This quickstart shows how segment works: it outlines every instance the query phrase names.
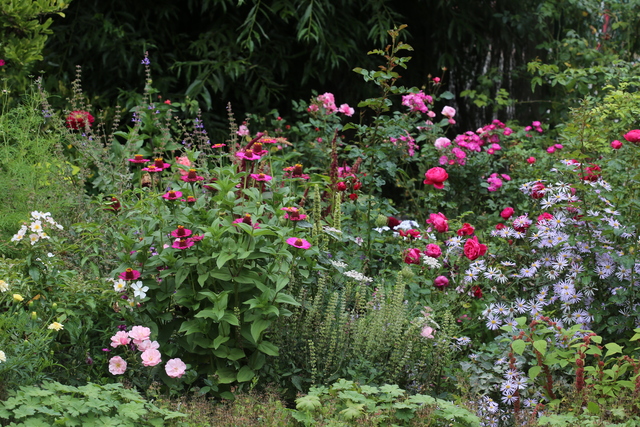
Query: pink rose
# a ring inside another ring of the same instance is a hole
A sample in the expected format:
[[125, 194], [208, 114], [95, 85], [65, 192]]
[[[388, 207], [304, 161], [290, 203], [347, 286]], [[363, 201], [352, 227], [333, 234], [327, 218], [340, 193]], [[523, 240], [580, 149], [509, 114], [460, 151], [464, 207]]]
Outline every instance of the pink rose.
[[161, 353], [156, 349], [148, 349], [143, 352], [142, 351], [141, 357], [144, 366], [154, 366], [161, 362]]
[[441, 213], [431, 213], [428, 220], [425, 222], [432, 225], [438, 232], [443, 233], [448, 231], [448, 224], [446, 216]]
[[421, 255], [421, 251], [419, 249], [415, 248], [411, 248], [411, 249], [406, 250], [404, 254], [404, 262], [408, 264], [420, 264], [421, 260], [420, 255]]
[[479, 243], [477, 237], [475, 236], [468, 239], [465, 243], [463, 250], [465, 255], [468, 259], [472, 261], [485, 254], [487, 250], [487, 246]]
[[451, 140], [445, 137], [440, 137], [435, 140], [434, 145], [436, 149], [441, 150], [451, 145]]
[[115, 356], [110, 359], [109, 364], [109, 372], [114, 375], [119, 375], [124, 374], [125, 370], [126, 372], [127, 365], [126, 361], [119, 356]]
[[438, 167], [435, 167], [428, 170], [425, 174], [426, 179], [423, 182], [424, 184], [429, 185], [433, 185], [435, 188], [440, 189], [444, 188], [444, 181], [448, 180], [448, 175], [446, 171], [442, 168]]
[[534, 164], [536, 161], [535, 157], [529, 157], [527, 160], [528, 163], [530, 164]]
[[447, 106], [445, 106], [442, 111], [441, 114], [446, 117], [450, 119], [454, 117], [456, 113], [456, 111], [453, 107]]
[[134, 344], [138, 345], [144, 341], [149, 340], [151, 331], [149, 328], [141, 326], [134, 326], [128, 334], [129, 337], [133, 339]]
[[426, 326], [422, 329], [421, 334], [421, 336], [425, 338], [432, 339], [434, 338], [433, 333], [434, 333], [434, 329], [432, 327]]
[[628, 142], [636, 143], [640, 142], [640, 129], [635, 129], [637, 130], [632, 130], [625, 134], [624, 137]]
[[611, 142], [611, 147], [616, 150], [621, 148], [623, 145], [619, 140], [615, 140]]
[[112, 337], [111, 338], [111, 346], [115, 348], [121, 345], [128, 345], [131, 341], [131, 339], [129, 338], [127, 333], [123, 331], [119, 331]]
[[441, 289], [448, 286], [449, 284], [449, 280], [447, 277], [443, 276], [438, 276], [434, 281], [434, 286], [435, 286], [440, 289]]
[[[182, 157], [177, 157], [176, 159], [176, 163], [190, 168], [191, 167], [191, 163], [188, 158], [189, 157], [184, 156]], [[184, 176], [188, 174], [188, 171], [182, 169], [178, 169], [180, 174]]]
[[342, 104], [338, 109], [339, 112], [346, 115], [346, 116], [351, 117], [355, 112], [355, 110], [347, 104]]
[[143, 352], [149, 349], [158, 349], [160, 344], [156, 341], [145, 340], [138, 344], [137, 345], [138, 352], [139, 351]]
[[174, 358], [176, 359], [171, 359], [166, 363], [165, 367], [165, 371], [169, 377], [174, 378], [180, 378], [185, 372], [186, 368], [186, 364], [179, 358]]
[[514, 213], [514, 209], [511, 207], [506, 207], [508, 208], [503, 209], [501, 213], [500, 214], [501, 217], [506, 220], [510, 218]]
[[441, 256], [442, 252], [442, 251], [439, 245], [435, 244], [428, 244], [426, 248], [424, 253], [428, 256], [433, 258], [437, 258]]

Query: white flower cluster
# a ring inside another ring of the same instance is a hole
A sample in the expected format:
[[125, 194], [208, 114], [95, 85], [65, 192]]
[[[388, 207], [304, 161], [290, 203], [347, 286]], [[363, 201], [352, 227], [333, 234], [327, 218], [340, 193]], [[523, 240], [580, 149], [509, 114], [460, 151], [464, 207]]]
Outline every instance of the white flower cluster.
[[423, 255], [423, 263], [432, 269], [436, 268], [436, 269], [441, 267], [441, 265], [436, 258], [430, 257], [426, 255]]
[[330, 260], [330, 262], [334, 267], [339, 268], [343, 268], [347, 267], [347, 264], [341, 261]]
[[7, 282], [3, 280], [0, 280], [0, 292], [6, 292], [9, 288], [9, 286]]
[[4, 352], [0, 350], [0, 363], [5, 362], [6, 362], [6, 356]]
[[348, 277], [352, 278], [357, 281], [364, 282], [373, 282], [373, 278], [368, 277], [359, 272], [358, 272], [354, 270], [349, 270], [351, 271], [344, 272], [343, 274]]
[[51, 238], [44, 232], [44, 227], [48, 225], [54, 226], [59, 229], [63, 229], [63, 227], [54, 220], [49, 212], [43, 213], [34, 210], [31, 214], [31, 224], [27, 225], [23, 224], [19, 231], [13, 236], [11, 240], [16, 242], [20, 241], [25, 237], [27, 232], [30, 231], [29, 238], [31, 245], [33, 245], [41, 239], [47, 239]]

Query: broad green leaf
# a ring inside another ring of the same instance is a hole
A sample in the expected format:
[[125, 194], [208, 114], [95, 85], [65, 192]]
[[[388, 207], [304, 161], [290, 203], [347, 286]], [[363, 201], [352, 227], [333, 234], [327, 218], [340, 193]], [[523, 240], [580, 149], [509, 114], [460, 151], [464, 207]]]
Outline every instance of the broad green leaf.
[[237, 381], [240, 382], [246, 382], [251, 380], [255, 375], [254, 371], [247, 366], [243, 366], [240, 370], [237, 375]]
[[542, 369], [541, 366], [539, 366], [535, 365], [537, 366], [532, 366], [528, 371], [528, 377], [533, 380], [534, 379], [539, 375]]
[[271, 320], [263, 319], [258, 319], [253, 322], [251, 326], [251, 334], [253, 338], [257, 343], [262, 333], [262, 332], [270, 326], [272, 322]]
[[264, 341], [260, 343], [259, 343], [257, 347], [259, 351], [271, 356], [278, 356], [279, 352], [278, 347], [273, 344], [269, 342]]
[[517, 354], [522, 355], [526, 346], [526, 344], [523, 340], [519, 339], [512, 342], [512, 350]]
[[537, 340], [533, 342], [533, 344], [534, 348], [540, 352], [542, 356], [546, 354], [547, 346], [547, 341], [543, 339], [541, 340]]

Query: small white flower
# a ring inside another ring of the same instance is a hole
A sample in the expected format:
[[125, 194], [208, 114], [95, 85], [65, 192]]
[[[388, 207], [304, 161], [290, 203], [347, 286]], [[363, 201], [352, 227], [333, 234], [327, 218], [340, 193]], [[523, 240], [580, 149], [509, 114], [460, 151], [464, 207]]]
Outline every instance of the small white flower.
[[365, 276], [361, 273], [354, 270], [349, 271], [342, 273], [346, 276], [354, 279], [361, 282], [372, 282], [374, 278], [372, 278]]
[[6, 356], [4, 352], [5, 351], [0, 351], [0, 363], [5, 362], [6, 362]]
[[134, 297], [141, 299], [144, 299], [146, 296], [146, 292], [150, 289], [146, 286], [143, 286], [143, 283], [140, 281], [138, 281], [131, 285], [131, 289], [134, 290]]
[[334, 267], [339, 268], [343, 268], [347, 267], [347, 264], [341, 261], [330, 260], [330, 262]]
[[0, 292], [6, 292], [9, 288], [9, 286], [7, 282], [3, 280], [0, 280]]
[[116, 292], [120, 292], [125, 291], [127, 286], [125, 281], [122, 279], [118, 279], [118, 280], [114, 282], [114, 289]]

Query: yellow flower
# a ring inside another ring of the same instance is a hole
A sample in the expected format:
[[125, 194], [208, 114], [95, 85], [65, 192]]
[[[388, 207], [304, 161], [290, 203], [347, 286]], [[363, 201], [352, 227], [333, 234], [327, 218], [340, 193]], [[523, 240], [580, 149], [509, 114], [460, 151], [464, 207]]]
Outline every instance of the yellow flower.
[[19, 294], [13, 294], [13, 298], [15, 302], [20, 302], [24, 300], [24, 298]]
[[63, 325], [57, 322], [54, 322], [48, 326], [48, 329], [54, 330], [58, 331], [63, 329]]

